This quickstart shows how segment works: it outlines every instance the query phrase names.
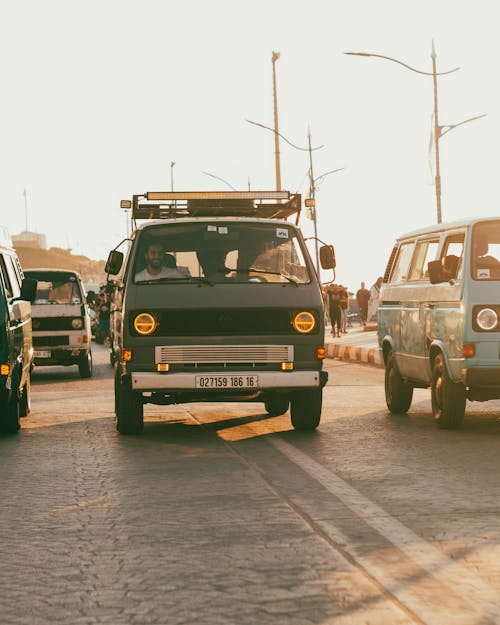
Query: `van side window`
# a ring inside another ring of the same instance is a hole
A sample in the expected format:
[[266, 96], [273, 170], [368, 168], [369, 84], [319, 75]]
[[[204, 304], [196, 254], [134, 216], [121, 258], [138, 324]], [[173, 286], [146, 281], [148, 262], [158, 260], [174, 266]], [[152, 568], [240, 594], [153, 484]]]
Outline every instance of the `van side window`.
[[11, 289], [14, 297], [19, 297], [21, 292], [21, 282], [19, 277], [14, 266], [13, 258], [7, 253], [4, 257], [6, 268], [10, 279]]
[[413, 242], [409, 243], [405, 243], [401, 245], [389, 280], [390, 283], [395, 283], [405, 281], [407, 280], [410, 262], [413, 254], [414, 244]]
[[441, 254], [441, 260], [446, 269], [451, 272], [451, 278], [456, 278], [460, 273], [462, 264], [464, 245], [464, 233], [457, 233], [446, 238], [443, 247]]
[[0, 272], [6, 293], [7, 298], [10, 299], [14, 297], [12, 287], [7, 269], [5, 260], [4, 256], [0, 254]]
[[439, 240], [426, 240], [424, 241], [419, 241], [416, 246], [411, 270], [409, 280], [420, 280], [428, 278], [428, 273], [427, 266], [428, 262], [436, 259], [439, 244]]

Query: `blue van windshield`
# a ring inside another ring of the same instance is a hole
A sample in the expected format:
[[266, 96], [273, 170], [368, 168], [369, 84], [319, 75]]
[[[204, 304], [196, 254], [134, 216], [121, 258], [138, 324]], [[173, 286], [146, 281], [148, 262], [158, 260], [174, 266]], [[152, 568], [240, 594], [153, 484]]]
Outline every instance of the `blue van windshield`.
[[500, 280], [500, 221], [479, 222], [474, 226], [472, 238], [471, 267], [473, 280]]
[[36, 271], [24, 270], [25, 276], [33, 278], [37, 280], [37, 289], [34, 304], [39, 305], [64, 304], [64, 305], [81, 304], [83, 300], [78, 282], [76, 276], [70, 273], [45, 271]]
[[304, 255], [294, 228], [289, 225], [253, 222], [206, 221], [199, 223], [181, 223], [150, 226], [142, 230], [138, 243], [133, 272], [135, 282], [145, 284], [163, 282], [189, 283], [198, 281], [214, 283], [283, 283], [304, 284], [310, 282], [310, 276]]

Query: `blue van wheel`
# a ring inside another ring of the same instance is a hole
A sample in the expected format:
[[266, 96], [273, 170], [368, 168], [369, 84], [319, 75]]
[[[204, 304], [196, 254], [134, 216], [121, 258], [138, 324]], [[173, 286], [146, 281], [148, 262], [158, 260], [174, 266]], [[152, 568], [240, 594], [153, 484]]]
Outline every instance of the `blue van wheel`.
[[385, 372], [385, 394], [387, 407], [391, 413], [398, 414], [402, 414], [407, 412], [411, 404], [413, 396], [413, 387], [404, 381], [399, 373], [394, 360], [393, 352], [389, 351], [386, 361]]
[[293, 392], [291, 398], [291, 421], [294, 429], [306, 431], [311, 431], [317, 428], [320, 422], [322, 406], [322, 388], [314, 389]]
[[435, 358], [433, 362], [431, 386], [431, 394], [433, 417], [440, 428], [447, 429], [455, 429], [460, 427], [464, 418], [466, 401], [465, 389], [462, 383], [454, 383], [449, 377], [444, 358], [442, 354], [438, 354]]

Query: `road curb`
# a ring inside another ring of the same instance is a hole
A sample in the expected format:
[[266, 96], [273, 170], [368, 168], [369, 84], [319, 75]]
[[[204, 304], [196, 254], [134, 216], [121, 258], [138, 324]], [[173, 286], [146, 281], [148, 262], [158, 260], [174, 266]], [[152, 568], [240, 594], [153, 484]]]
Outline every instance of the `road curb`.
[[348, 361], [368, 363], [367, 364], [383, 368], [384, 364], [378, 348], [365, 347], [361, 346], [345, 345], [337, 343], [326, 344], [327, 358], [335, 358]]

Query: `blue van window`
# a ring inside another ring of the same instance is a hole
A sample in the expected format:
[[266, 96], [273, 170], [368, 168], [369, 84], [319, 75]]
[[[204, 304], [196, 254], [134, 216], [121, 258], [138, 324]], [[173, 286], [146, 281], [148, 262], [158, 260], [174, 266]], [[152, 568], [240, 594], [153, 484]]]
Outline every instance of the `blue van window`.
[[428, 270], [427, 268], [428, 262], [436, 259], [439, 244], [439, 240], [435, 240], [431, 241], [428, 240], [424, 241], [419, 241], [416, 246], [409, 280], [420, 280], [428, 278]]
[[500, 221], [479, 222], [474, 226], [472, 238], [471, 267], [473, 280], [500, 280]]
[[408, 275], [409, 267], [413, 252], [414, 246], [414, 242], [402, 244], [399, 250], [397, 258], [389, 282], [394, 283], [406, 281]]

